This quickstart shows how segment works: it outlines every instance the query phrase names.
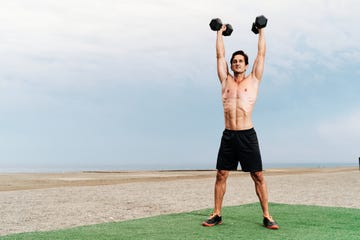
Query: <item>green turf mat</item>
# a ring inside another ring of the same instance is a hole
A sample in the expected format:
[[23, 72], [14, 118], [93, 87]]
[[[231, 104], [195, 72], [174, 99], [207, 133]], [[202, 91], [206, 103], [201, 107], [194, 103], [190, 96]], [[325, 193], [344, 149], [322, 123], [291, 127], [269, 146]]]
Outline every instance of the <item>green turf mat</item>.
[[202, 227], [201, 222], [206, 219], [211, 211], [210, 209], [195, 211], [187, 213], [165, 215], [122, 222], [100, 224], [61, 230], [45, 232], [39, 232], [16, 234], [0, 237], [0, 239], [34, 240], [49, 239], [53, 240], [60, 239], [76, 239], [113, 240], [126, 239], [133, 240], [144, 239], [149, 240], [154, 239], [158, 240], [187, 239], [191, 240], [212, 239], [231, 240], [238, 239], [271, 240], [269, 239], [310, 240], [335, 240], [339, 239], [348, 240], [360, 240], [360, 209], [326, 207], [312, 206], [280, 204], [270, 203], [270, 209], [272, 214], [280, 226], [280, 230], [268, 230], [262, 226], [262, 216], [259, 203], [253, 203], [239, 206], [227, 207], [223, 207], [223, 224], [215, 227]]

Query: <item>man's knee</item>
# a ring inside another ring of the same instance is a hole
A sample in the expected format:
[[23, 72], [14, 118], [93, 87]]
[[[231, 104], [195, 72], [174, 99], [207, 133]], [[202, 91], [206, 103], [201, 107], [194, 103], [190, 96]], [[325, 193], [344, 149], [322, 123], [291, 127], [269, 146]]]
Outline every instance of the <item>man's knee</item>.
[[263, 171], [259, 171], [257, 172], [253, 172], [252, 171], [251, 176], [255, 183], [263, 183], [265, 181], [264, 178]]
[[228, 176], [229, 172], [224, 170], [219, 170], [217, 171], [216, 180], [218, 182], [225, 182]]

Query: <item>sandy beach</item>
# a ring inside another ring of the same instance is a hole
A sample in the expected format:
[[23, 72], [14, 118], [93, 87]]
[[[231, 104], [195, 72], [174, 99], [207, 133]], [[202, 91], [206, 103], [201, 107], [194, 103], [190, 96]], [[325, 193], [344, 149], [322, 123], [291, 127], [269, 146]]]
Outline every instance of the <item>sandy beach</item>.
[[[145, 171], [143, 172], [93, 172], [38, 174], [0, 174], [0, 235], [23, 232], [52, 230], [99, 223], [127, 220], [164, 214], [184, 212], [213, 207], [213, 190], [216, 171]], [[270, 169], [265, 172], [269, 193], [269, 201], [279, 203], [330, 206], [353, 208], [360, 208], [360, 170], [355, 167], [345, 168], [287, 169]], [[246, 204], [258, 201], [254, 189], [254, 185], [248, 174], [241, 172], [232, 172], [228, 180], [227, 191], [224, 201], [225, 206]]]

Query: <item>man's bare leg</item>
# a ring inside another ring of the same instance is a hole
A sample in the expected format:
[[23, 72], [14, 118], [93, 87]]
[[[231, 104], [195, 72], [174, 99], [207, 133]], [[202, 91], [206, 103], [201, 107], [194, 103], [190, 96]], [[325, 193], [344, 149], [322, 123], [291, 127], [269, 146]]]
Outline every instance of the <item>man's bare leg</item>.
[[226, 181], [229, 174], [229, 171], [222, 170], [218, 170], [217, 172], [215, 185], [214, 194], [214, 210], [213, 214], [211, 214], [210, 218], [202, 223], [203, 226], [209, 227], [214, 226], [220, 224], [222, 224], [221, 211], [223, 199], [226, 189]]
[[226, 191], [226, 181], [229, 174], [229, 171], [223, 170], [218, 170], [217, 172], [215, 185], [214, 196], [215, 207], [214, 208], [214, 214], [217, 215], [221, 216], [221, 211], [223, 199], [224, 195]]
[[269, 214], [268, 201], [268, 193], [265, 180], [263, 175], [263, 171], [257, 171], [259, 172], [255, 172], [251, 173], [251, 176], [253, 180], [254, 180], [256, 193], [259, 199], [263, 213], [264, 219], [264, 226], [270, 229], [278, 229], [279, 227], [278, 225]]
[[257, 171], [259, 172], [254, 172], [250, 173], [253, 180], [255, 184], [255, 190], [260, 202], [264, 217], [270, 217], [268, 206], [268, 194], [265, 180], [262, 171]]

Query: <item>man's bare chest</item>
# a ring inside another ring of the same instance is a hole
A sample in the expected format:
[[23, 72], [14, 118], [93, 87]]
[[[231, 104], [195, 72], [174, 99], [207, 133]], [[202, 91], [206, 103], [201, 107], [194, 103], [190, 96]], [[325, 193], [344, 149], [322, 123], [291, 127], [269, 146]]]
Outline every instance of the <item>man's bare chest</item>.
[[228, 84], [224, 86], [222, 93], [223, 96], [222, 96], [224, 100], [227, 99], [235, 99], [253, 101], [256, 99], [257, 93], [257, 89], [256, 87], [249, 84], [243, 83], [245, 84]]

